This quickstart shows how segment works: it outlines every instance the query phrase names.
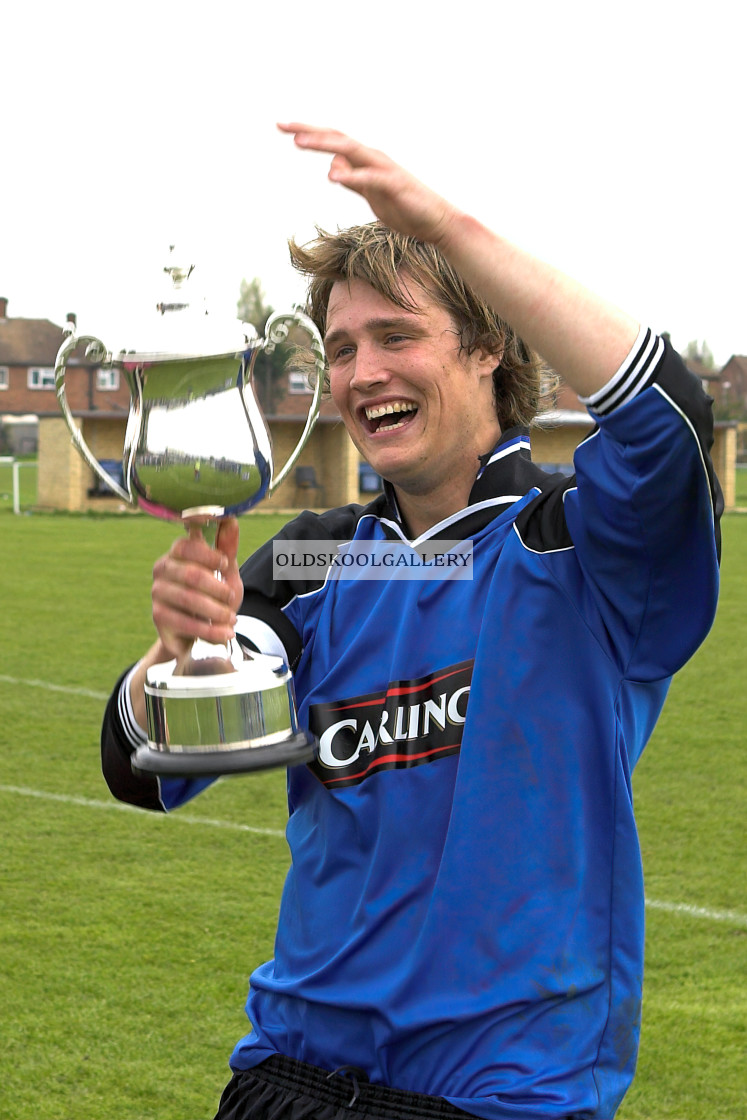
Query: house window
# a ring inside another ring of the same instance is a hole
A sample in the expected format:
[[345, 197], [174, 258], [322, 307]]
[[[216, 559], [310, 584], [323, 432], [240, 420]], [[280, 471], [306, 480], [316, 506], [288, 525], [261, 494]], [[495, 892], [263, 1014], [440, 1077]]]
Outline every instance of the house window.
[[27, 383], [29, 389], [55, 389], [55, 372], [53, 368], [30, 368], [28, 371], [28, 379]]
[[295, 394], [308, 393], [312, 391], [307, 382], [306, 376], [303, 372], [297, 371], [290, 371], [288, 381], [288, 389], [290, 394]]
[[96, 389], [103, 391], [116, 391], [119, 387], [119, 370], [115, 368], [101, 368], [96, 371]]
[[9, 367], [0, 366], [0, 390], [9, 389]]

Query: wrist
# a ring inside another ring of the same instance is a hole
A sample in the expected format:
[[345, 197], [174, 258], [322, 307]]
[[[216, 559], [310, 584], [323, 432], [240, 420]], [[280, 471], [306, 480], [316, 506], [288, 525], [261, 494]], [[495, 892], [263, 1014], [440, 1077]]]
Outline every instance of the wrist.
[[428, 239], [448, 260], [453, 255], [459, 255], [462, 246], [468, 245], [472, 237], [479, 236], [480, 231], [486, 230], [479, 221], [470, 215], [450, 205], [446, 205], [441, 220], [436, 225], [434, 235]]

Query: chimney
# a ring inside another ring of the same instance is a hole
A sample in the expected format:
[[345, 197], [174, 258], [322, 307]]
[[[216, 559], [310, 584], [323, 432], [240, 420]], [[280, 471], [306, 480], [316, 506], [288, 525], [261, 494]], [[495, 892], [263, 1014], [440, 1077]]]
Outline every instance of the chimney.
[[74, 329], [77, 325], [77, 315], [73, 312], [68, 312], [66, 318], [66, 322], [71, 325]]
[[8, 301], [6, 297], [0, 297], [0, 320], [5, 320], [7, 317], [7, 307]]

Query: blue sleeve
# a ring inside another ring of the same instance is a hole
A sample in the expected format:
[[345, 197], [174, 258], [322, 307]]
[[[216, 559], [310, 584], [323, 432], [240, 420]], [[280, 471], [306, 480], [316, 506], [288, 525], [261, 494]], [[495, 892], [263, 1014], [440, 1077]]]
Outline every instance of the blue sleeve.
[[712, 435], [711, 401], [671, 347], [657, 339], [657, 350], [648, 345], [650, 361], [638, 386], [620, 403], [596, 400], [598, 427], [577, 449], [575, 457], [576, 485], [564, 494], [566, 524], [595, 606], [613, 640], [628, 680], [650, 681], [668, 677], [685, 663], [705, 637], [713, 621], [718, 593], [718, 521], [724, 505], [710, 458]]

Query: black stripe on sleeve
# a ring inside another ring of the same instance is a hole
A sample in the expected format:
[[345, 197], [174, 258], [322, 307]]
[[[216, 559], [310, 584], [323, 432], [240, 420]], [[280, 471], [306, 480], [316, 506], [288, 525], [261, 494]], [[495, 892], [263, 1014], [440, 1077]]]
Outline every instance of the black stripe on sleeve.
[[652, 384], [656, 377], [658, 368], [664, 356], [664, 341], [647, 329], [640, 343], [608, 385], [590, 398], [580, 398], [596, 416], [604, 416], [627, 403]]

